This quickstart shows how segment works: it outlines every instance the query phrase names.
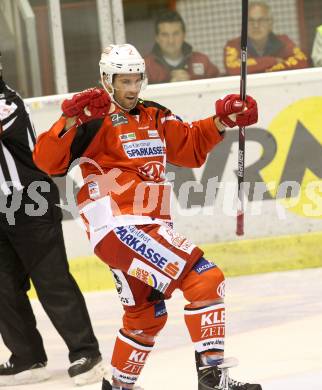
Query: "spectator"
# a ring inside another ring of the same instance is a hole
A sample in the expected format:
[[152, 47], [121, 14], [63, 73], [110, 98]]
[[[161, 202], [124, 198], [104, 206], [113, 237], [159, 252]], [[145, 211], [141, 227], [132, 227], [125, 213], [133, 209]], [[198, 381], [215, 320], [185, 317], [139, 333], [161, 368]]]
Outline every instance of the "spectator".
[[316, 34], [313, 45], [312, 53], [312, 57], [313, 65], [316, 67], [322, 67], [322, 25], [320, 25], [317, 29]]
[[97, 340], [94, 334], [84, 299], [75, 281], [69, 271], [61, 224], [62, 214], [60, 208], [55, 205], [60, 203], [58, 189], [50, 177], [35, 166], [32, 157], [32, 151], [35, 141], [35, 134], [26, 108], [20, 96], [5, 83], [2, 77], [1, 54], [0, 52], [0, 333], [4, 343], [11, 353], [9, 360], [0, 366], [0, 386], [14, 385], [39, 382], [48, 379], [49, 374], [46, 370], [47, 358], [42, 338], [36, 326], [36, 322], [27, 293], [30, 287], [29, 278], [32, 280], [42, 305], [57, 330], [64, 340], [69, 350], [70, 367], [68, 373], [78, 385], [85, 384], [101, 380], [103, 373], [102, 359]]
[[193, 80], [205, 78], [210, 78], [219, 76], [219, 70], [209, 59], [205, 54], [193, 51], [192, 46], [185, 41], [185, 33], [186, 29], [185, 24], [181, 16], [175, 11], [168, 10], [161, 14], [156, 21], [155, 26], [155, 44], [150, 54], [145, 58], [147, 69], [147, 76], [150, 83], [159, 83], [181, 81]]
[[[273, 24], [273, 20], [269, 6], [265, 2], [259, 1], [254, 1], [249, 5], [248, 52], [248, 73], [271, 72], [276, 71], [298, 69], [309, 67], [306, 55], [295, 44], [287, 35], [278, 35], [272, 32]], [[240, 73], [240, 37], [227, 42], [224, 51], [224, 58], [227, 75], [236, 75]]]

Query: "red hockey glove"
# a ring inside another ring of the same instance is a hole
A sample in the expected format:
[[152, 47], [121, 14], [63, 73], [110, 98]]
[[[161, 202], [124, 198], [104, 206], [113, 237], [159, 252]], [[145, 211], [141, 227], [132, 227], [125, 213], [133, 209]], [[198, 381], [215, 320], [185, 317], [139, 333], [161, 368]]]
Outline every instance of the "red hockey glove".
[[77, 117], [76, 122], [77, 125], [80, 125], [89, 121], [95, 119], [101, 118], [108, 114], [111, 104], [111, 99], [109, 95], [102, 89], [98, 88], [91, 88], [84, 91], [74, 95], [71, 99], [65, 99], [63, 102], [61, 107], [64, 114], [68, 117]]
[[258, 113], [257, 104], [255, 100], [251, 97], [247, 96], [245, 102], [242, 102], [239, 95], [235, 94], [231, 94], [221, 99], [217, 100], [215, 104], [216, 110], [216, 115], [221, 123], [225, 126], [231, 128], [235, 126], [245, 127], [256, 123], [258, 119]]

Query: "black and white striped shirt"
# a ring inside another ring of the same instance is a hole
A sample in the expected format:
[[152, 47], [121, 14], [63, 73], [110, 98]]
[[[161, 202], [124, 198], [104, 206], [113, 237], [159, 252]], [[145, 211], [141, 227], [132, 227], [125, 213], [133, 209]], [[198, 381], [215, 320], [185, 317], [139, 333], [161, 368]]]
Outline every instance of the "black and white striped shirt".
[[0, 196], [10, 196], [14, 188], [19, 191], [27, 188], [31, 182], [44, 180], [51, 183], [51, 179], [43, 172], [39, 170], [33, 162], [32, 153], [36, 140], [35, 132], [31, 121], [29, 115], [28, 109], [19, 95], [13, 90], [6, 85], [4, 81], [0, 77]]

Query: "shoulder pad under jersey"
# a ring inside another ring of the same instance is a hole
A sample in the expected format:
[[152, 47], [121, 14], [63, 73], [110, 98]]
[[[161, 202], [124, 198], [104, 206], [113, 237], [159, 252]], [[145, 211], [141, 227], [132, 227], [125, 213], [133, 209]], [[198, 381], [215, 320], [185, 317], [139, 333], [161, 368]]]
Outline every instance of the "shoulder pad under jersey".
[[103, 118], [98, 118], [100, 119], [95, 119], [82, 125], [77, 128], [77, 132], [73, 141], [71, 145], [71, 156], [69, 164], [70, 166], [74, 160], [81, 157], [100, 129], [104, 120]]
[[171, 111], [167, 108], [156, 102], [152, 101], [144, 100], [140, 99], [139, 102], [141, 104], [145, 107], [147, 108], [149, 107], [153, 107], [161, 110], [162, 111], [166, 114], [170, 112]]

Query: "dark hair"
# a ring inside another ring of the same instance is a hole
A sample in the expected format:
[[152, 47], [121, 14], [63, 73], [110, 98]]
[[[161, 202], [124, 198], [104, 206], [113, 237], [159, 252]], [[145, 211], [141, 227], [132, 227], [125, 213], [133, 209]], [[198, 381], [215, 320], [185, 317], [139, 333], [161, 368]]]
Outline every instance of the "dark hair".
[[165, 11], [164, 11], [158, 15], [155, 21], [155, 30], [156, 36], [159, 32], [159, 25], [162, 23], [172, 23], [177, 22], [181, 23], [182, 29], [184, 33], [186, 30], [185, 23], [183, 19], [180, 14], [176, 11], [171, 10], [167, 10]]

